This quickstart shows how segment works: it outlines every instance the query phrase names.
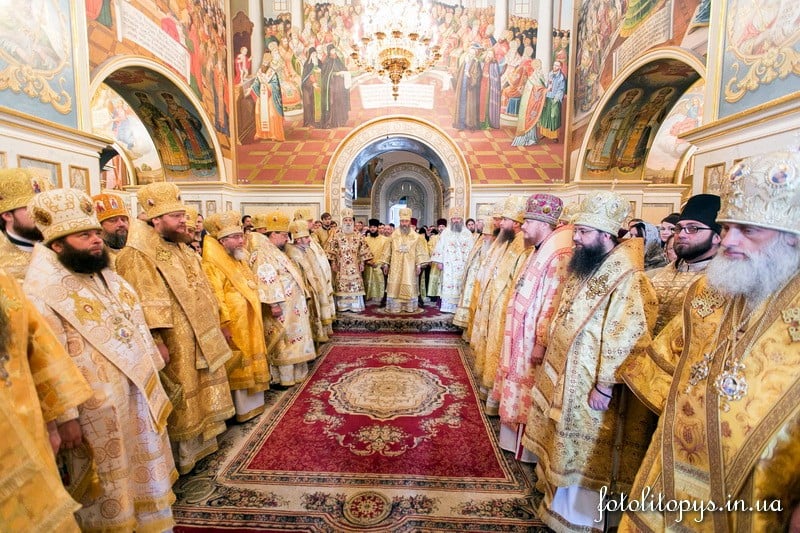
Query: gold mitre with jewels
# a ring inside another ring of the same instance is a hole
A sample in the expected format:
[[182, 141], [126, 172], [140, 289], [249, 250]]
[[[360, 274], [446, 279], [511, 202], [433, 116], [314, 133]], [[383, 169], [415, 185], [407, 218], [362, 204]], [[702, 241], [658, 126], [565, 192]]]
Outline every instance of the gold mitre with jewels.
[[346, 218], [354, 219], [354, 214], [353, 209], [349, 208], [342, 208], [341, 211], [341, 219], [342, 221]]
[[457, 218], [464, 218], [464, 208], [460, 206], [451, 206], [448, 211], [448, 218], [452, 219]]
[[226, 211], [219, 213], [215, 213], [211, 215], [204, 220], [204, 227], [209, 234], [214, 238], [218, 240], [238, 233], [243, 233], [243, 229], [240, 214], [234, 211]]
[[92, 197], [94, 204], [98, 220], [102, 222], [111, 218], [119, 216], [124, 216], [130, 218], [129, 214], [124, 202], [120, 196], [112, 193], [102, 193]]
[[9, 169], [0, 169], [0, 213], [4, 213], [27, 206], [35, 194], [52, 189], [49, 180], [41, 177], [34, 171], [30, 169], [11, 168]]
[[401, 208], [398, 213], [399, 219], [400, 220], [408, 220], [410, 221], [412, 217], [412, 210], [409, 208]]
[[630, 211], [630, 202], [619, 194], [609, 191], [599, 191], [588, 194], [580, 203], [573, 215], [572, 224], [587, 226], [616, 236], [618, 232]]
[[187, 230], [193, 232], [197, 229], [197, 220], [199, 213], [197, 209], [188, 205], [185, 206], [186, 226]]
[[308, 225], [306, 221], [302, 219], [298, 219], [291, 222], [288, 230], [291, 235], [293, 239], [296, 239], [310, 236]]
[[731, 223], [757, 226], [796, 234], [800, 234], [800, 153], [793, 151], [781, 151], [748, 158], [735, 165], [722, 185], [720, 193], [721, 207], [716, 219], [718, 223]]
[[267, 225], [267, 213], [258, 213], [252, 216], [253, 229], [266, 229]]
[[502, 214], [505, 206], [506, 199], [503, 199], [496, 202], [492, 205], [492, 209], [491, 216], [494, 218], [502, 218]]
[[87, 230], [100, 230], [101, 226], [96, 216], [92, 199], [82, 191], [75, 189], [55, 189], [35, 195], [28, 206], [28, 210], [35, 224], [44, 236], [43, 243], [48, 244], [59, 238]]
[[281, 211], [272, 211], [266, 214], [265, 228], [267, 232], [289, 232], [289, 217]]
[[148, 220], [170, 213], [177, 212], [185, 212], [186, 206], [182, 203], [180, 190], [175, 184], [166, 182], [157, 182], [146, 185], [139, 190], [137, 194], [137, 199], [139, 204], [143, 209]]
[[511, 195], [505, 200], [501, 216], [519, 223], [523, 223], [526, 211], [528, 196], [516, 195]]

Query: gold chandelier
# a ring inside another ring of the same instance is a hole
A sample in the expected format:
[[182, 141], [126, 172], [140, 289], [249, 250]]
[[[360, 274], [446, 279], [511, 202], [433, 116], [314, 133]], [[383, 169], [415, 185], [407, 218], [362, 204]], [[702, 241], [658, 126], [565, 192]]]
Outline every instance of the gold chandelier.
[[441, 58], [440, 48], [436, 43], [435, 29], [430, 13], [430, 2], [426, 0], [366, 0], [363, 4], [361, 35], [356, 37], [351, 56], [359, 68], [384, 78], [388, 78], [392, 85], [392, 95], [396, 101], [399, 95], [399, 84], [403, 77], [409, 77], [420, 74], [431, 67]]

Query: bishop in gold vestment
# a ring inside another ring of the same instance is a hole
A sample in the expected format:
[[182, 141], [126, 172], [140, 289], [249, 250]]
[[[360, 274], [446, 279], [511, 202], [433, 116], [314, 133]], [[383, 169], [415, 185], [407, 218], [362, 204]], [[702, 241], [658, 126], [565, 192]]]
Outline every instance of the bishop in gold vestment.
[[642, 509], [629, 509], [620, 526], [620, 531], [661, 531], [689, 527], [695, 531], [729, 531], [744, 532], [791, 531], [789, 521], [800, 512], [800, 309], [800, 156], [796, 152], [777, 152], [743, 160], [723, 183], [718, 221], [722, 226], [720, 250], [708, 267], [705, 275], [688, 290], [682, 312], [661, 332], [652, 350], [654, 359], [673, 362], [672, 374], [655, 381], [652, 391], [640, 390], [651, 407], [661, 412], [658, 427], [630, 494], [633, 499], [647, 494], [646, 501], [680, 502], [688, 508], [680, 516], [675, 507], [651, 505]]
[[56, 465], [51, 438], [59, 441], [55, 420], [69, 411], [76, 415], [77, 406], [93, 396], [90, 387], [41, 315], [24, 295], [22, 289], [12, 276], [0, 269], [0, 372], [0, 496], [0, 522], [7, 531], [41, 531], [78, 532], [73, 513], [80, 508], [63, 487]]
[[[43, 243], [36, 246], [24, 285], [26, 293], [48, 322], [92, 388], [92, 398], [78, 406], [78, 423], [66, 430], [70, 421], [59, 427], [66, 448], [59, 452], [70, 473], [94, 470], [99, 481], [99, 492], [87, 491], [72, 477], [70, 487], [72, 494], [84, 507], [75, 514], [83, 531], [163, 531], [174, 526], [170, 505], [176, 500], [171, 488], [177, 477], [166, 429], [167, 417], [173, 409], [157, 375], [164, 362], [146, 326], [141, 306], [131, 287], [108, 267], [100, 225], [95, 216], [90, 197], [74, 189], [57, 189], [37, 194], [30, 206], [31, 214], [44, 236]], [[74, 418], [71, 412], [62, 417]]]
[[208, 233], [204, 241], [202, 256], [202, 267], [207, 276], [219, 307], [220, 322], [224, 333], [228, 334], [233, 356], [226, 364], [226, 370], [236, 409], [236, 419], [241, 422], [255, 417], [264, 411], [264, 391], [268, 389], [270, 380], [266, 351], [261, 307], [255, 277], [247, 262], [248, 255], [244, 248], [244, 235], [239, 214], [233, 211], [211, 214], [203, 223]]
[[36, 227], [27, 211], [27, 205], [36, 193], [49, 188], [49, 181], [38, 176], [31, 169], [10, 168], [12, 169], [0, 169], [0, 218], [0, 267], [21, 283], [24, 279], [35, 243], [41, 240], [41, 233]]
[[628, 491], [652, 433], [652, 414], [624, 390], [618, 370], [627, 358], [639, 355], [649, 344], [657, 310], [656, 294], [644, 273], [642, 240], [630, 239], [615, 245], [615, 236], [630, 208], [627, 199], [605, 190], [587, 197], [573, 218], [576, 249], [570, 262], [570, 275], [564, 288], [556, 314], [552, 321], [544, 360], [534, 374], [533, 400], [523, 438], [523, 445], [540, 458], [537, 467], [539, 488], [545, 495], [538, 511], [548, 526], [558, 531], [572, 531], [603, 527], [598, 520], [603, 488], [613, 491]]
[[181, 242], [185, 231], [185, 208], [179, 198], [179, 191], [175, 185], [161, 182], [144, 186], [138, 193], [139, 200], [151, 222], [157, 218], [164, 237], [152, 225], [136, 220], [132, 225], [127, 245], [117, 256], [117, 272], [133, 286], [141, 301], [147, 325], [158, 344], [162, 344], [170, 356], [161, 376], [174, 407], [169, 419], [168, 428], [179, 472], [188, 474], [199, 460], [218, 449], [217, 436], [226, 431], [225, 421], [235, 413], [224, 365], [233, 355], [222, 333], [216, 299], [203, 270], [196, 252]]
[[380, 261], [383, 266], [384, 272], [388, 273], [387, 286], [387, 311], [392, 313], [407, 312], [416, 312], [418, 308], [419, 286], [419, 275], [423, 266], [429, 264], [429, 256], [425, 239], [411, 230], [411, 209], [403, 208], [400, 212], [400, 227], [393, 234], [384, 249]]

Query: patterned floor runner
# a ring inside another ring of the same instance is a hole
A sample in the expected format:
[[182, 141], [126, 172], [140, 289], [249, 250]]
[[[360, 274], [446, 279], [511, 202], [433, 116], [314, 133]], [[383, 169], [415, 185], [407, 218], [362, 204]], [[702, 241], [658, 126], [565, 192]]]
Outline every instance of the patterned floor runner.
[[542, 526], [532, 512], [537, 494], [532, 487], [533, 473], [498, 448], [492, 423], [482, 414], [459, 338], [454, 335], [350, 334], [338, 334], [315, 364], [309, 379], [301, 386], [279, 394], [269, 392], [270, 409], [260, 420], [232, 427], [225, 436], [222, 450], [202, 463], [191, 476], [183, 476], [176, 486], [179, 501], [174, 508], [180, 531], [373, 531], [377, 532], [428, 531], [536, 531]]

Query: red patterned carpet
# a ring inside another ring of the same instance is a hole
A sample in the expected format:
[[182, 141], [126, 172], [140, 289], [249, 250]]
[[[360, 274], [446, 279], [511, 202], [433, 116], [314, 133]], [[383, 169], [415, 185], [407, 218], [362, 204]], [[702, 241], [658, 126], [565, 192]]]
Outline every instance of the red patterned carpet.
[[260, 419], [228, 430], [220, 452], [202, 462], [193, 474], [182, 478], [175, 487], [179, 499], [174, 508], [179, 531], [381, 531], [535, 531], [543, 525], [534, 517], [533, 473], [498, 448], [493, 423], [482, 414], [459, 337], [451, 334], [425, 334], [421, 335], [351, 333], [339, 335], [326, 347], [306, 383], [280, 394], [269, 392], [270, 410]]

